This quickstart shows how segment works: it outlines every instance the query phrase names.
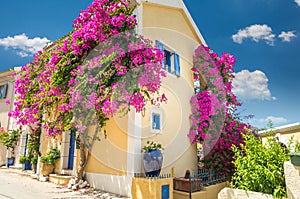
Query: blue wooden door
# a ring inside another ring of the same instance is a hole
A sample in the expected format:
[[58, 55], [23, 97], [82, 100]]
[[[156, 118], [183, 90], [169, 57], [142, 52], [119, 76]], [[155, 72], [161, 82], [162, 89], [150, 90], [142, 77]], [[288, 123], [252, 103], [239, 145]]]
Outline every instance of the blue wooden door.
[[27, 150], [28, 138], [28, 134], [26, 134], [25, 146], [24, 151], [24, 156], [28, 155], [27, 154]]
[[73, 169], [74, 156], [75, 140], [75, 132], [71, 132], [70, 135], [70, 145], [69, 149], [68, 164], [68, 169]]

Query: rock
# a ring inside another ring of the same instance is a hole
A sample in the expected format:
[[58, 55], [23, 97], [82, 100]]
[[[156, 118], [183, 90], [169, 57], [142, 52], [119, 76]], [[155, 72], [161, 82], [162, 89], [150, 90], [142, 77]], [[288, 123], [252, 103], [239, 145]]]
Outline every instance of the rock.
[[86, 187], [87, 183], [88, 185], [87, 181], [85, 181], [80, 184], [79, 185], [80, 190], [81, 189], [85, 187]]
[[73, 185], [72, 188], [72, 190], [77, 190], [78, 188], [78, 186], [77, 185]]
[[49, 179], [49, 177], [47, 176], [40, 176], [39, 179], [39, 181], [43, 182], [47, 182]]
[[75, 179], [73, 177], [71, 180], [70, 178], [69, 184], [74, 185], [75, 183]]
[[71, 189], [72, 188], [72, 184], [68, 184], [67, 187], [69, 189]]
[[109, 193], [106, 193], [104, 194], [99, 198], [104, 199], [110, 199], [110, 197]]

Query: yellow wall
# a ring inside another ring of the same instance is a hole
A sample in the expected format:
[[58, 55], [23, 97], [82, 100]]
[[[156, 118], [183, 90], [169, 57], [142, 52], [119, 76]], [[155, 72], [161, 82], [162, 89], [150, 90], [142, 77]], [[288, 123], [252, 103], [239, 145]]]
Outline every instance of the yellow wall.
[[172, 178], [158, 179], [135, 178], [133, 178], [132, 181], [132, 198], [135, 199], [161, 199], [162, 193], [162, 186], [169, 185], [169, 199], [173, 199], [173, 180]]
[[[5, 84], [8, 83], [7, 93], [7, 97], [4, 99], [0, 99], [0, 118], [1, 128], [2, 126], [5, 130], [9, 130], [8, 129], [9, 120], [8, 113], [12, 107], [4, 102], [8, 99], [13, 99], [13, 83], [10, 82], [14, 80], [13, 79], [10, 75], [13, 73], [8, 71], [6, 72], [4, 72], [0, 73], [0, 86]], [[6, 147], [4, 147], [0, 142], [0, 165], [6, 162]]]
[[173, 30], [180, 33], [185, 35], [196, 41], [197, 43], [201, 43], [197, 35], [188, 19], [184, 13], [182, 9], [165, 6], [151, 3], [143, 3], [143, 28], [150, 27], [154, 27]]
[[[40, 151], [42, 156], [43, 156], [49, 152], [51, 148], [58, 148], [59, 151], [62, 152], [61, 145], [62, 139], [62, 135], [59, 135], [54, 138], [50, 138], [42, 134], [41, 137], [41, 142], [42, 148], [41, 146], [41, 151]], [[61, 169], [60, 167], [60, 163], [61, 159], [58, 159], [55, 163], [55, 169]]]
[[[218, 199], [218, 194], [223, 188], [228, 187], [229, 187], [229, 183], [227, 182], [224, 182], [217, 184], [206, 187], [203, 187], [200, 192], [196, 192], [192, 193], [192, 198], [195, 199]], [[174, 199], [189, 199], [189, 193], [174, 190]]]
[[162, 104], [159, 108], [162, 112], [163, 125], [162, 134], [154, 134], [150, 132], [150, 115], [151, 105], [147, 105], [145, 115], [142, 119], [143, 126], [142, 135], [142, 146], [144, 146], [148, 140], [153, 140], [162, 144], [164, 148], [163, 153], [163, 166], [162, 173], [170, 173], [173, 167], [175, 170], [175, 176], [184, 176], [186, 170], [197, 170], [197, 164], [196, 145], [191, 145], [187, 136], [190, 126], [189, 116], [191, 112], [190, 99], [194, 93], [193, 82], [193, 75], [191, 70], [194, 50], [201, 44], [193, 29], [182, 10], [165, 6], [161, 6], [149, 3], [143, 3], [143, 27], [142, 32], [145, 37], [154, 41], [157, 40], [161, 41], [170, 48], [178, 53], [180, 57], [181, 73], [179, 77], [168, 73], [167, 77], [163, 79], [163, 84], [160, 93], [165, 93], [168, 100], [168, 104]]
[[187, 18], [182, 10], [165, 6], [161, 6], [149, 3], [143, 3], [143, 20], [142, 24], [143, 26], [142, 33], [145, 37], [154, 40], [152, 41], [158, 40], [162, 41], [170, 47], [176, 50], [180, 56], [192, 64], [192, 58], [195, 50], [199, 45], [201, 43], [192, 27]]
[[[127, 134], [128, 118], [129, 117], [125, 116], [121, 118], [111, 118], [107, 123], [105, 127], [107, 134], [107, 138], [104, 137], [103, 132], [101, 136], [101, 141], [96, 141], [93, 146], [91, 152], [91, 156], [86, 167], [86, 172], [99, 173], [103, 174], [124, 175], [126, 174], [127, 164]], [[91, 132], [95, 131], [95, 127], [92, 127], [88, 130]]]
[[283, 136], [289, 140], [293, 137], [293, 141], [296, 142], [300, 143], [300, 129], [296, 129], [298, 130], [283, 132], [285, 133], [281, 133], [281, 136]]
[[[288, 140], [289, 140], [290, 142], [291, 138], [294, 144], [299, 143], [300, 143], [300, 129], [296, 129], [296, 130], [282, 132], [281, 131], [280, 136], [284, 137]], [[263, 139], [262, 137], [263, 143], [266, 143], [268, 137], [266, 136], [268, 135], [264, 135]]]

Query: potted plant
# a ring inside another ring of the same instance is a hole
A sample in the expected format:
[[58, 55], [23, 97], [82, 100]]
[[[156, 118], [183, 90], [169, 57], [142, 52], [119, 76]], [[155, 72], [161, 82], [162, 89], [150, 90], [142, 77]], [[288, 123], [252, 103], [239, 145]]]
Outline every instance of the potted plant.
[[161, 144], [156, 143], [152, 141], [147, 141], [147, 146], [146, 144], [143, 148], [143, 165], [145, 173], [147, 177], [155, 177], [159, 176], [162, 167], [163, 159], [163, 158], [161, 150], [163, 149]]
[[14, 159], [15, 161], [14, 153], [14, 149], [21, 133], [22, 133], [21, 128], [20, 128], [16, 130], [5, 131], [2, 127], [0, 130], [0, 141], [7, 149], [11, 151], [11, 155], [7, 160], [7, 165], [8, 167], [14, 165]]
[[295, 153], [291, 153], [287, 154], [291, 157], [291, 163], [295, 166], [300, 166], [300, 152], [293, 152]]
[[29, 159], [29, 157], [25, 156], [21, 156], [19, 160], [19, 163], [23, 165], [22, 166], [23, 170], [30, 170], [31, 169], [31, 165]]
[[55, 166], [54, 165], [58, 158], [59, 160], [60, 156], [60, 151], [56, 148], [51, 148], [49, 152], [43, 156], [41, 158], [41, 164], [42, 162], [41, 169], [42, 175], [46, 176], [47, 175], [51, 174], [54, 170]]
[[38, 156], [33, 156], [30, 160], [31, 168], [34, 173], [36, 172], [37, 164], [38, 160]]

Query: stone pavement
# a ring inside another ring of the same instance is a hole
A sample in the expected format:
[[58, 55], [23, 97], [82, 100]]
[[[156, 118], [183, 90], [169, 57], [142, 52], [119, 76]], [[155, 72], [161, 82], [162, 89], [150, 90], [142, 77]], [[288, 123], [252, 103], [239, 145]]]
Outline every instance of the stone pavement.
[[122, 199], [127, 198], [110, 193], [105, 192], [91, 188], [82, 189], [78, 191], [73, 191], [65, 187], [48, 182], [41, 182], [37, 180], [37, 176], [31, 173], [31, 171], [24, 171], [17, 169], [10, 169], [0, 168], [0, 199], [35, 199], [33, 198], [41, 199], [39, 198], [48, 199], [76, 199], [74, 198], [83, 199], [93, 199], [97, 198], [104, 199]]

